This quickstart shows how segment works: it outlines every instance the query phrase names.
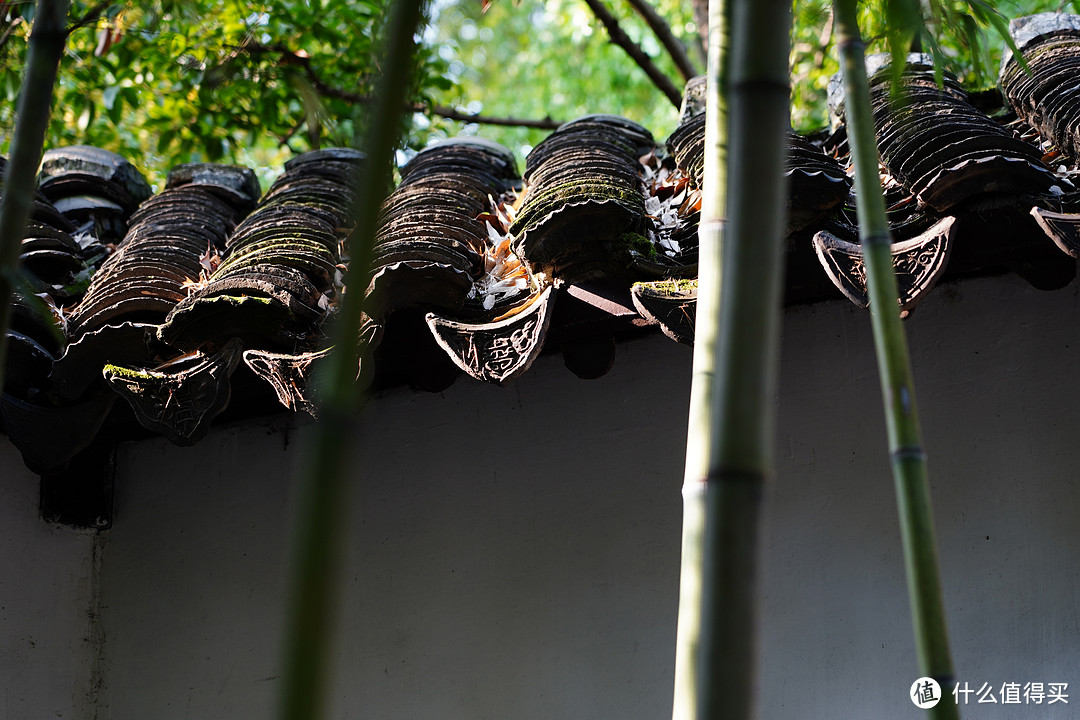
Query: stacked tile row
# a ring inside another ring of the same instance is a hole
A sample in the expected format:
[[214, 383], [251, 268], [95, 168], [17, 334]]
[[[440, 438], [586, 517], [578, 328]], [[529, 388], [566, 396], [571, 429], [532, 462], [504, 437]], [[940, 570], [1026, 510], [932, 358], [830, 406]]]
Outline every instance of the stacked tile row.
[[[90, 439], [119, 396], [142, 425], [179, 443], [196, 442], [229, 402], [234, 371], [245, 366], [272, 387], [283, 406], [315, 412], [312, 378], [329, 350], [328, 331], [342, 294], [360, 153], [341, 148], [298, 155], [261, 199], [254, 174], [243, 168], [198, 163], [173, 169], [162, 192], [154, 196], [133, 167], [108, 152], [77, 146], [47, 153], [22, 258], [28, 278], [55, 310], [19, 306], [11, 333], [13, 361], [3, 400], [4, 425], [36, 468], [63, 461]], [[413, 322], [458, 369], [487, 382], [504, 383], [524, 372], [543, 349], [558, 296], [642, 323], [655, 322], [684, 342], [692, 336], [704, 141], [704, 115], [690, 108], [663, 150], [641, 125], [614, 115], [591, 115], [567, 123], [531, 150], [520, 178], [511, 151], [482, 139], [458, 138], [421, 150], [401, 170], [401, 181], [379, 211], [361, 341], [374, 348], [386, 328]], [[1049, 168], [1041, 158], [1052, 141], [1071, 164], [1070, 133], [1076, 113], [1064, 98], [1069, 92], [1067, 49], [1080, 42], [1080, 22], [1037, 34], [1023, 46], [1035, 69], [1044, 55], [1059, 63], [1031, 82], [1004, 65], [1003, 82], [1022, 120], [1036, 125], [1044, 145], [976, 109], [953, 79], [938, 88], [924, 58], [913, 57], [902, 73], [901, 103], [895, 102], [887, 68], [871, 65], [875, 117], [904, 309], [909, 311], [942, 273], [970, 207], [987, 213], [1035, 202], [1039, 221], [1050, 224], [1049, 208], [1070, 198], [1069, 173]], [[839, 125], [829, 137], [788, 136], [789, 246], [818, 259], [839, 290], [860, 305], [866, 300], [844, 128]], [[63, 452], [42, 428], [50, 422], [74, 429]], [[579, 338], [564, 332], [557, 342], [565, 350]], [[591, 368], [577, 373], [594, 377], [611, 364]]]
[[641, 237], [645, 226], [645, 200], [639, 158], [655, 148], [650, 131], [627, 119], [612, 115], [591, 115], [565, 124], [551, 134], [529, 153], [523, 178], [527, 186], [511, 230], [517, 255], [525, 257], [536, 267], [568, 278], [582, 278], [610, 271], [619, 247], [635, 236]]
[[1011, 32], [1026, 64], [1026, 70], [1010, 52], [1005, 55], [1000, 74], [1000, 84], [1005, 95], [1018, 116], [1034, 128], [1074, 162], [1080, 155], [1080, 88], [1075, 81], [1080, 67], [1080, 16], [1057, 13], [1045, 13], [1020, 19], [1012, 23]]
[[318, 334], [318, 326], [335, 299], [340, 282], [341, 246], [351, 215], [353, 178], [363, 155], [347, 149], [333, 149], [304, 154], [286, 163], [285, 171], [256, 206], [229, 234], [206, 272], [169, 314], [158, 334], [161, 340], [186, 352], [210, 345], [221, 346], [233, 337], [242, 339], [246, 347], [294, 350]]
[[384, 202], [379, 215], [379, 227], [373, 251], [370, 311], [374, 317], [384, 317], [397, 309], [418, 306], [459, 314], [465, 311], [472, 287], [485, 271], [484, 256], [489, 251], [490, 233], [482, 217], [491, 216], [500, 197], [520, 184], [512, 153], [501, 145], [477, 138], [459, 138], [434, 145], [419, 152], [401, 169], [401, 182]]
[[991, 192], [1016, 194], [1046, 192], [1056, 184], [1056, 178], [1043, 161], [1039, 148], [1021, 138], [1011, 129], [995, 121], [970, 103], [966, 94], [954, 78], [946, 74], [943, 87], [938, 87], [931, 59], [924, 55], [911, 55], [900, 77], [900, 87], [895, 90], [888, 56], [873, 56], [869, 59], [875, 130], [882, 163], [919, 202], [941, 213], [971, 197]]

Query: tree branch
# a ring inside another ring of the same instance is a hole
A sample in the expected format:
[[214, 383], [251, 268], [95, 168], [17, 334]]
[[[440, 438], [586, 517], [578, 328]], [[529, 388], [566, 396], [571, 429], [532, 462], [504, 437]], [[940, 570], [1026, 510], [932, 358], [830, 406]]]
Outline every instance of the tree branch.
[[430, 107], [418, 103], [411, 108], [416, 112], [426, 112], [459, 122], [485, 124], [498, 126], [519, 127], [553, 130], [561, 126], [562, 122], [548, 117], [541, 119], [532, 119], [509, 117], [499, 117], [476, 114], [463, 113], [453, 108], [445, 106], [436, 106]]
[[306, 118], [301, 118], [286, 134], [277, 138], [279, 142], [279, 147], [283, 146], [287, 147], [291, 150], [292, 148], [288, 144], [292, 138], [301, 128], [306, 120]]
[[671, 102], [677, 108], [681, 105], [682, 93], [674, 84], [652, 61], [637, 44], [633, 42], [621, 27], [616, 19], [600, 0], [584, 0], [596, 17], [605, 27], [612, 42], [620, 47], [629, 55]]
[[97, 22], [104, 10], [114, 3], [109, 0], [103, 0], [88, 10], [82, 17], [67, 28], [66, 32], [69, 36], [73, 32], [83, 27]]
[[2, 48], [7, 42], [13, 31], [20, 21], [20, 17], [16, 17], [11, 20], [8, 26], [0, 37], [0, 48]]
[[647, 0], [628, 0], [629, 4], [640, 14], [660, 42], [668, 52], [686, 82], [700, 74], [690, 58], [683, 43], [674, 35], [669, 24], [655, 9]]
[[297, 66], [302, 70], [314, 89], [322, 95], [340, 99], [355, 103], [361, 102], [366, 103], [372, 101], [368, 97], [334, 87], [323, 81], [311, 64], [310, 57], [298, 53], [281, 44], [266, 45], [253, 42], [245, 42], [239, 45], [229, 46], [235, 54], [244, 53], [251, 55], [277, 54], [283, 64]]
[[[311, 65], [310, 58], [299, 54], [281, 45], [264, 45], [256, 43], [250, 43], [234, 47], [235, 50], [255, 55], [269, 53], [278, 55], [283, 63], [299, 66], [312, 86], [319, 94], [357, 104], [370, 104], [373, 100], [369, 96], [337, 88], [325, 82]], [[549, 117], [538, 119], [487, 116], [462, 112], [454, 108], [445, 106], [433, 106], [418, 103], [406, 106], [407, 110], [420, 113], [428, 113], [449, 119], [454, 121], [512, 127], [522, 127], [552, 130], [558, 128], [562, 123]]]
[[706, 40], [708, 36], [708, 21], [709, 17], [708, 8], [708, 0], [692, 0], [692, 8], [696, 26], [698, 31], [695, 44], [703, 61], [707, 63], [707, 57]]

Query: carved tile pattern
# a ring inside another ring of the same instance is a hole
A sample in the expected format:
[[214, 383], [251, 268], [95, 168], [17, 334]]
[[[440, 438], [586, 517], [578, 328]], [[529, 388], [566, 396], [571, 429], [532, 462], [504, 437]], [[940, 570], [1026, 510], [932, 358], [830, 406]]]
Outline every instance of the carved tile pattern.
[[504, 383], [526, 370], [541, 350], [549, 322], [551, 305], [555, 297], [552, 288], [547, 288], [543, 297], [537, 299], [532, 306], [513, 318], [491, 324], [465, 324], [447, 320], [431, 314], [427, 315], [427, 323], [437, 341], [460, 368], [474, 378], [489, 382]]
[[[899, 305], [906, 310], [911, 309], [922, 295], [931, 288], [944, 268], [948, 256], [952, 225], [951, 221], [941, 223], [923, 236], [895, 244], [892, 248], [892, 261], [897, 280]], [[820, 235], [814, 240], [818, 248], [818, 255], [833, 281], [850, 300], [862, 307], [867, 307], [869, 303], [866, 268], [858, 245], [842, 241], [832, 236], [824, 237]]]

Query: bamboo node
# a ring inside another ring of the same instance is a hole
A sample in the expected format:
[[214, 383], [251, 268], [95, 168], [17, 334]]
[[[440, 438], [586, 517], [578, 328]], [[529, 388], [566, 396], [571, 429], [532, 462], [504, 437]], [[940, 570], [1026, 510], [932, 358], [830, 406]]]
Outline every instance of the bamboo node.
[[863, 247], [882, 245], [887, 247], [892, 245], [892, 241], [891, 234], [888, 231], [884, 232], [870, 232], [860, 236], [860, 243]]
[[931, 674], [927, 676], [936, 681], [943, 688], [950, 688], [956, 685], [957, 681], [954, 674], [951, 672], [944, 674]]
[[895, 461], [916, 460], [921, 462], [925, 462], [927, 457], [925, 452], [921, 446], [900, 446], [891, 451], [891, 458]]
[[767, 476], [764, 471], [748, 470], [721, 467], [709, 470], [706, 476], [698, 481], [703, 485], [709, 487], [719, 487], [725, 485], [740, 485], [759, 486], [765, 483]]

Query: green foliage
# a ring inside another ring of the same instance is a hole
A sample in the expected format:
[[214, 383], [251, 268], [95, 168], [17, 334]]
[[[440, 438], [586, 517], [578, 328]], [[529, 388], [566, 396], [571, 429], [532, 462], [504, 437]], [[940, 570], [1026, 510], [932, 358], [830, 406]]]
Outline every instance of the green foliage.
[[[90, 143], [119, 151], [133, 158], [143, 158], [149, 171], [193, 160], [242, 162], [258, 166], [277, 165], [291, 153], [329, 144], [350, 144], [361, 130], [375, 74], [374, 55], [383, 23], [386, 0], [351, 0], [347, 2], [269, 0], [253, 3], [217, 0], [156, 0], [152, 2], [74, 3], [69, 18], [70, 36], [58, 84], [56, 105], [46, 144]], [[33, 6], [0, 3], [0, 33], [10, 31], [0, 50], [0, 65], [5, 69], [0, 84], [0, 153], [7, 150], [20, 69], [24, 60]], [[431, 66], [426, 55], [421, 58], [417, 88], [431, 82]]]
[[805, 130], [823, 127], [827, 121], [827, 99], [826, 94], [829, 78], [838, 71], [837, 59], [832, 47], [831, 0], [801, 0], [794, 3], [790, 64], [791, 68], [792, 124], [797, 129]]
[[[581, 0], [521, 1], [498, 0], [484, 13], [478, 0], [458, 0], [442, 4], [425, 37], [425, 43], [436, 50], [447, 66], [448, 87], [431, 91], [438, 103], [485, 115], [566, 121], [585, 114], [603, 112], [623, 115], [646, 126], [662, 141], [677, 125], [678, 113], [621, 48], [609, 43], [607, 33]], [[413, 142], [465, 132], [480, 134], [507, 145], [522, 155], [547, 135], [547, 131], [462, 124], [434, 118], [413, 137]], [[680, 84], [678, 70], [640, 17], [623, 0], [605, 0], [625, 31], [667, 75]], [[696, 33], [690, 3], [665, 0], [653, 3], [685, 45], [694, 41]]]
[[[47, 146], [86, 142], [119, 151], [138, 162], [156, 183], [160, 171], [182, 161], [217, 160], [275, 169], [293, 153], [326, 144], [352, 144], [364, 129], [375, 72], [374, 52], [383, 30], [387, 0], [264, 0], [252, 3], [221, 0], [159, 0], [98, 3], [80, 0], [71, 5], [68, 48], [63, 61]], [[430, 110], [416, 115], [407, 143], [414, 148], [460, 132], [481, 134], [513, 148], [521, 159], [548, 131], [452, 122], [430, 112], [437, 105], [497, 117], [566, 120], [593, 112], [619, 113], [644, 124], [662, 141], [678, 123], [674, 109], [622, 49], [610, 43], [606, 33], [582, 0], [497, 0], [485, 11], [480, 0], [444, 0], [433, 3], [432, 20], [424, 31], [409, 102]], [[969, 86], [993, 85], [1003, 46], [1004, 17], [1080, 6], [1080, 0], [1015, 0], [991, 4], [983, 0], [877, 0], [860, 4], [860, 19], [871, 51], [905, 52], [915, 41]], [[826, 84], [838, 66], [832, 46], [830, 0], [795, 1], [791, 56], [792, 125], [803, 132], [826, 125]], [[0, 153], [7, 152], [34, 4], [0, 2]], [[658, 41], [626, 0], [604, 0], [629, 36], [674, 80], [680, 76]], [[694, 48], [697, 40], [690, 2], [655, 0], [654, 5], [683, 43]]]
[[[983, 0], [874, 0], [859, 3], [859, 19], [868, 53], [883, 52], [901, 55], [916, 47], [933, 55], [938, 69], [952, 73], [967, 87], [989, 87], [994, 85], [1003, 50], [1007, 52], [1007, 20], [1020, 16], [1049, 11], [1080, 12], [1080, 2], [1065, 0], [1006, 0], [992, 4]], [[830, 0], [799, 0], [794, 3], [794, 25], [792, 39], [792, 123], [797, 130], [806, 131], [826, 126], [827, 122], [825, 90], [829, 79], [838, 69], [836, 54], [832, 49]]]

